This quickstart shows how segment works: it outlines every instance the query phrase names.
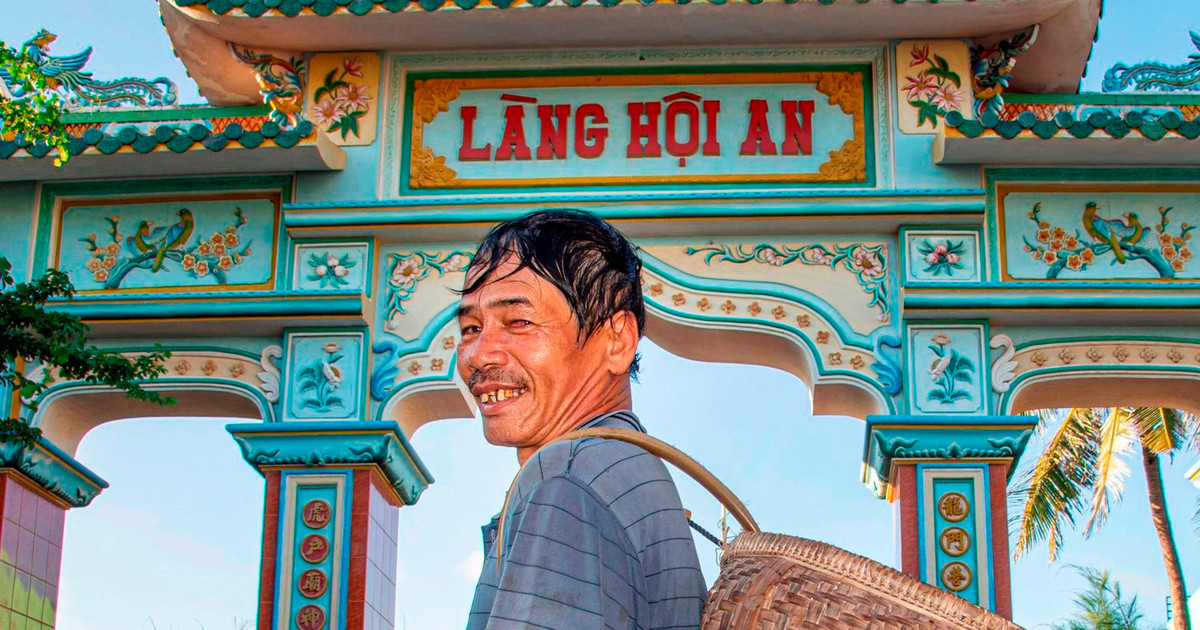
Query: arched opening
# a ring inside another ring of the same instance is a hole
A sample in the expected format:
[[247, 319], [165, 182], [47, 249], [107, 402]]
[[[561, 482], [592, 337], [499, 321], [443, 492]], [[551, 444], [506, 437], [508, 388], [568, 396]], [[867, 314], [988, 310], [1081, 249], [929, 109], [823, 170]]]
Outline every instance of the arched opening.
[[[1124, 482], [1124, 491], [1113, 496], [1108, 520], [1087, 539], [1081, 533], [1089, 515], [1090, 493], [1083, 498], [1085, 507], [1075, 527], [1068, 527], [1057, 560], [1048, 568], [1045, 543], [1041, 543], [1012, 565], [1012, 596], [1016, 622], [1031, 625], [1032, 620], [1063, 618], [1071, 614], [1072, 597], [1085, 587], [1083, 579], [1070, 566], [1091, 567], [1110, 572], [1128, 596], [1137, 596], [1147, 626], [1162, 625], [1167, 618], [1165, 604], [1169, 591], [1161, 551], [1151, 515], [1139, 447], [1134, 443], [1124, 460], [1127, 466], [1114, 473]], [[1140, 406], [1176, 408], [1194, 413], [1200, 411], [1200, 374], [1130, 366], [1119, 371], [1050, 369], [1020, 379], [1001, 402], [1004, 413], [1023, 413], [1046, 409], [1078, 407], [1102, 408]], [[1193, 536], [1190, 525], [1195, 509], [1195, 490], [1185, 477], [1186, 470], [1196, 462], [1194, 457], [1160, 457], [1160, 470], [1169, 518], [1174, 525], [1174, 541], [1181, 560], [1185, 583], [1191, 585], [1200, 580], [1200, 536]], [[1030, 443], [1014, 480], [1030, 469], [1045, 450], [1057, 424], [1046, 425]], [[1010, 505], [1010, 518], [1021, 518], [1020, 504]], [[1046, 588], [1048, 571], [1054, 575], [1055, 588]]]
[[265, 399], [243, 386], [224, 383], [203, 383], [186, 386], [166, 381], [145, 386], [163, 395], [176, 398], [177, 404], [161, 406], [129, 398], [124, 394], [104, 387], [79, 384], [67, 384], [52, 388], [42, 400], [34, 424], [42, 429], [45, 437], [70, 455], [74, 455], [82, 439], [88, 432], [102, 424], [118, 419], [153, 416], [158, 417], [218, 417], [236, 419], [263, 420], [269, 413]]
[[[797, 357], [788, 358], [786, 342], [777, 345], [781, 366], [765, 367], [703, 362], [675, 355], [659, 344], [662, 335], [647, 335], [653, 338], [642, 343], [643, 374], [635, 390], [635, 409], [651, 433], [683, 449], [715, 473], [741, 497], [764, 528], [827, 541], [885, 562], [892, 562], [891, 505], [876, 499], [860, 482], [863, 423], [848, 417], [813, 417], [808, 385], [794, 375]], [[478, 421], [471, 418], [428, 423], [409, 438], [437, 480], [415, 506], [401, 510], [396, 626], [437, 630], [464, 626], [483, 557], [479, 529], [499, 508], [517, 466], [513, 451], [486, 444]], [[698, 486], [674, 472], [683, 502], [700, 525], [719, 536], [720, 506]], [[702, 567], [710, 583], [716, 576], [715, 545], [695, 535]], [[688, 345], [705, 346], [701, 338], [691, 337]]]
[[[265, 484], [257, 472], [243, 461], [239, 448], [223, 427], [231, 421], [262, 420], [269, 410], [265, 401], [248, 387], [223, 382], [181, 384], [167, 380], [149, 386], [178, 400], [176, 405], [162, 407], [130, 399], [102, 387], [74, 384], [57, 385], [44, 399], [35, 420], [47, 437], [111, 484], [87, 508], [68, 511], [62, 533], [62, 565], [52, 575], [58, 602], [56, 627], [66, 630], [124, 627], [169, 628], [190, 626], [251, 629], [256, 615]], [[122, 607], [108, 605], [118, 584]]]
[[1046, 372], [1027, 379], [1016, 386], [1009, 396], [1006, 413], [1019, 413], [1039, 409], [1083, 407], [1159, 406], [1180, 409], [1195, 413], [1200, 412], [1200, 374], [1146, 370], [1119, 372]]

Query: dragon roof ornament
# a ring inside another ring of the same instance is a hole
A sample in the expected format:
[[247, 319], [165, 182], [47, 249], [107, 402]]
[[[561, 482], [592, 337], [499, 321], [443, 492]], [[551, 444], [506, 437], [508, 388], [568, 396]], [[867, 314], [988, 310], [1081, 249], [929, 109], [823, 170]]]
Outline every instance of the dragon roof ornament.
[[[1140, 91], [1200, 91], [1200, 52], [1189, 54], [1189, 62], [1182, 64], [1170, 65], [1155, 61], [1146, 61], [1129, 66], [1123, 63], [1118, 63], [1106, 71], [1102, 84], [1102, 91], [1107, 92], [1119, 92], [1127, 90]], [[1190, 35], [1193, 45], [1200, 51], [1200, 33], [1191, 30]]]
[[[48, 86], [61, 96], [66, 109], [75, 111], [90, 109], [129, 108], [157, 108], [174, 106], [177, 101], [177, 86], [165, 77], [150, 79], [128, 77], [105, 81], [94, 79], [91, 72], [83, 70], [93, 51], [90, 46], [75, 54], [63, 56], [52, 56], [48, 48], [58, 37], [44, 28], [22, 45], [22, 50], [27, 53], [47, 79]], [[21, 98], [27, 95], [22, 87], [13, 85], [13, 78], [4, 70], [0, 68], [0, 88], [15, 98]]]

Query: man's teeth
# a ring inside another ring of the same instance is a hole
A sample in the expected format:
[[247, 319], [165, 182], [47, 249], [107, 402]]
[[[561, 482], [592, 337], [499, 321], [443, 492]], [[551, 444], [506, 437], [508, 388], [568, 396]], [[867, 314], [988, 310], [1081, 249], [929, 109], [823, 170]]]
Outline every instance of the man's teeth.
[[527, 391], [526, 387], [518, 389], [501, 389], [478, 396], [481, 403], [490, 403], [501, 402], [521, 395]]

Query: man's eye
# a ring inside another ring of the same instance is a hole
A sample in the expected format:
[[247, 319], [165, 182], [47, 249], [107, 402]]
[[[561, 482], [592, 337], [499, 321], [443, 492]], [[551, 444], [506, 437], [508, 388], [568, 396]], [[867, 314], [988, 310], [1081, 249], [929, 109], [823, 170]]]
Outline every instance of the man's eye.
[[477, 325], [467, 325], [459, 327], [463, 336], [478, 334], [481, 328]]
[[532, 324], [527, 320], [517, 319], [519, 320], [514, 320], [510, 322], [509, 326], [512, 327], [523, 328]]

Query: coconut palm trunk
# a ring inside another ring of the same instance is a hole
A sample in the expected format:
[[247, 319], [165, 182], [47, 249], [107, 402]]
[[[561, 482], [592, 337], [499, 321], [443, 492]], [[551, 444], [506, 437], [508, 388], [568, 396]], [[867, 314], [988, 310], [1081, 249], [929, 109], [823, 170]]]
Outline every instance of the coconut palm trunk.
[[1171, 525], [1167, 511], [1158, 455], [1142, 444], [1141, 448], [1150, 508], [1154, 525], [1162, 551], [1169, 584], [1174, 624], [1174, 630], [1191, 630], [1187, 597], [1179, 557], [1174, 540]]

